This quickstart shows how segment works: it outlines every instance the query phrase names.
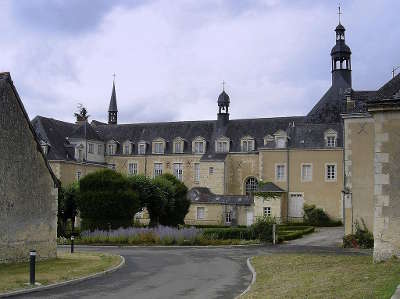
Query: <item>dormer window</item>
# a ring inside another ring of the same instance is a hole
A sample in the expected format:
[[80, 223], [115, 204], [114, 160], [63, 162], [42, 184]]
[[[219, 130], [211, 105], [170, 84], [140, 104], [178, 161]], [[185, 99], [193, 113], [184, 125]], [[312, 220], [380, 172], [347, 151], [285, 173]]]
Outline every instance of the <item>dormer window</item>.
[[175, 139], [173, 143], [173, 152], [176, 153], [183, 153], [184, 151], [184, 140], [181, 138], [179, 137]]
[[275, 142], [275, 147], [278, 148], [286, 148], [287, 139], [287, 135], [285, 131], [281, 130], [279, 130], [274, 134]]
[[83, 152], [84, 146], [81, 144], [80, 144], [76, 146], [75, 151], [75, 159], [79, 161], [83, 161], [84, 157], [84, 150]]
[[330, 129], [326, 131], [324, 135], [325, 141], [325, 143], [326, 147], [333, 148], [337, 146], [337, 132], [335, 130], [331, 129]]
[[152, 150], [153, 154], [164, 154], [165, 146], [165, 140], [161, 138], [157, 138], [159, 139], [154, 140], [152, 144]]
[[145, 155], [146, 153], [146, 143], [144, 142], [139, 142], [138, 145], [138, 154], [141, 155]]
[[249, 152], [254, 150], [254, 139], [251, 137], [248, 136], [241, 139], [241, 148], [242, 152]]
[[198, 137], [192, 141], [192, 152], [196, 154], [204, 154], [206, 150], [206, 143], [205, 139], [201, 137]]
[[115, 155], [117, 150], [117, 143], [113, 140], [112, 140], [108, 142], [106, 147], [106, 151], [108, 155]]
[[226, 137], [222, 137], [218, 139], [217, 139], [215, 143], [216, 143], [215, 146], [216, 146], [215, 149], [216, 152], [223, 152], [221, 153], [229, 152], [230, 148], [229, 147], [230, 143], [230, 139]]
[[132, 152], [133, 147], [133, 143], [130, 141], [126, 141], [123, 146], [123, 154], [126, 155], [131, 155], [133, 151]]
[[264, 146], [268, 146], [266, 145], [270, 142], [273, 142], [275, 140], [274, 136], [270, 135], [268, 135], [264, 137]]
[[48, 143], [44, 141], [40, 141], [40, 143], [42, 150], [45, 156], [46, 154], [47, 156], [49, 148], [49, 144]]

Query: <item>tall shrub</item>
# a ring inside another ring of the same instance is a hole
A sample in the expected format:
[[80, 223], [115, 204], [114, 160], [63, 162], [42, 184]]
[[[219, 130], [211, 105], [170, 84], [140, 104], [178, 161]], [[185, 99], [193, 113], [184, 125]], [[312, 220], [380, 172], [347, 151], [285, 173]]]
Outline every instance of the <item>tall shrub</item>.
[[133, 191], [137, 192], [142, 207], [146, 207], [148, 211], [150, 218], [150, 222], [149, 227], [157, 226], [160, 222], [160, 218], [164, 210], [165, 202], [164, 195], [158, 186], [149, 178], [143, 175], [136, 175], [128, 178], [130, 187]]
[[163, 212], [160, 216], [160, 224], [170, 226], [176, 226], [180, 224], [184, 224], [184, 219], [189, 210], [190, 205], [190, 201], [187, 197], [187, 192], [188, 190], [186, 186], [174, 176], [170, 174], [165, 174], [154, 179], [154, 183], [159, 187], [162, 193], [164, 202], [164, 207]]
[[[77, 205], [79, 194], [79, 185], [76, 183], [74, 183], [64, 188], [63, 187], [59, 189], [58, 200], [58, 235], [61, 236], [67, 237], [74, 231], [75, 223], [75, 218], [77, 214]], [[71, 222], [71, 232], [67, 232], [67, 223], [69, 219]]]
[[106, 169], [89, 174], [82, 178], [79, 183], [80, 187], [80, 194], [78, 202], [78, 207], [81, 213], [83, 229], [103, 229], [125, 227], [131, 226], [134, 216], [139, 210], [141, 206], [139, 200], [137, 193], [130, 189], [128, 179], [122, 175], [112, 170]]

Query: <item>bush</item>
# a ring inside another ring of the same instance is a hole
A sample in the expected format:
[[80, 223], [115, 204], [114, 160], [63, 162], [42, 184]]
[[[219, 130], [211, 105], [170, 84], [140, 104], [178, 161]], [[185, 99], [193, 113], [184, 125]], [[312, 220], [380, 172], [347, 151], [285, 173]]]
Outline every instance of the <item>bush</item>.
[[174, 176], [170, 174], [165, 174], [155, 178], [153, 181], [155, 185], [159, 187], [162, 193], [164, 202], [163, 211], [160, 216], [159, 221], [160, 225], [173, 226], [184, 225], [184, 219], [189, 210], [190, 205], [190, 201], [187, 197], [187, 192], [188, 190], [186, 186]]
[[249, 240], [256, 239], [253, 230], [250, 228], [242, 228], [233, 227], [229, 228], [205, 228], [203, 234], [203, 236], [209, 239], [227, 240], [230, 239]]
[[303, 216], [304, 221], [303, 226], [305, 222], [306, 223], [313, 226], [341, 226], [343, 222], [333, 220], [321, 209], [316, 207], [315, 205], [304, 205], [304, 218]]
[[314, 232], [315, 228], [311, 226], [295, 226], [293, 227], [287, 226], [283, 228], [279, 227], [278, 236], [278, 240], [279, 242], [297, 239], [301, 237], [306, 234], [308, 234]]
[[366, 249], [373, 248], [374, 246], [374, 239], [373, 235], [368, 229], [365, 224], [364, 220], [362, 219], [362, 223], [363, 227], [362, 228], [358, 221], [356, 221], [355, 226], [356, 231], [355, 234], [351, 234], [344, 237], [343, 240], [343, 246], [346, 248], [361, 248]]
[[260, 218], [257, 218], [256, 222], [251, 226], [251, 228], [256, 238], [261, 240], [262, 241], [272, 241], [272, 234], [273, 226], [276, 222], [274, 218], [270, 217], [264, 217]]
[[79, 186], [76, 182], [64, 188], [59, 188], [58, 199], [58, 220], [57, 235], [63, 237], [67, 237], [69, 238], [71, 234], [75, 231], [75, 218], [77, 214], [77, 205], [79, 193]]
[[78, 198], [78, 206], [82, 220], [82, 229], [106, 229], [132, 226], [133, 217], [140, 210], [140, 204], [137, 193], [131, 190], [127, 178], [114, 171], [108, 169], [95, 172], [87, 175], [81, 179], [79, 184], [80, 188], [80, 195]]

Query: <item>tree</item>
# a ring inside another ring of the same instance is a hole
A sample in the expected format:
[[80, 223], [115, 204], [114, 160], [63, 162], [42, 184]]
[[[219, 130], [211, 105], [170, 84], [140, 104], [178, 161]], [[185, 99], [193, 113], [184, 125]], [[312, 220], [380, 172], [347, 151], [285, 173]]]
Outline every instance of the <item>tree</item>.
[[80, 187], [80, 194], [78, 202], [78, 207], [80, 211], [82, 220], [82, 227], [92, 229], [103, 229], [124, 227], [128, 227], [132, 225], [134, 215], [138, 212], [141, 207], [138, 194], [130, 188], [128, 179], [122, 175], [112, 170], [106, 169], [89, 174], [82, 178], [79, 183]]
[[160, 217], [163, 212], [165, 204], [165, 199], [164, 195], [159, 187], [153, 183], [151, 179], [143, 175], [136, 175], [128, 178], [130, 187], [133, 191], [137, 192], [142, 207], [146, 207], [150, 217], [150, 222], [149, 226], [158, 226]]
[[78, 104], [78, 112], [73, 114], [76, 117], [77, 121], [86, 121], [89, 117], [87, 109], [81, 104]]
[[156, 185], [160, 188], [163, 194], [164, 198], [165, 204], [163, 212], [160, 217], [160, 224], [165, 225], [176, 226], [180, 224], [184, 224], [184, 219], [189, 210], [190, 205], [190, 201], [187, 197], [187, 192], [188, 190], [186, 186], [174, 176], [171, 174], [165, 174], [158, 177], [153, 180]]
[[79, 186], [76, 182], [64, 188], [59, 188], [58, 205], [58, 230], [59, 230], [58, 234], [62, 236], [67, 236], [66, 228], [67, 226], [67, 221], [71, 219], [71, 233], [73, 233], [75, 226], [75, 218], [77, 214], [77, 204], [79, 193]]

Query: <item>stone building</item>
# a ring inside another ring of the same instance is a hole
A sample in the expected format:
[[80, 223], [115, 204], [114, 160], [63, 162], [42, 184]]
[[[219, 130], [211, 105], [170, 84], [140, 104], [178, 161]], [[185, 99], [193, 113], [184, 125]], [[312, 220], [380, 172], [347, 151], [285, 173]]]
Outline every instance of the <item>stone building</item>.
[[357, 93], [350, 90], [346, 93], [347, 112], [344, 116], [345, 154], [345, 206], [346, 214], [345, 229], [348, 234], [354, 232], [354, 224], [358, 221], [364, 221], [370, 231], [374, 231], [374, 257], [376, 261], [388, 258], [394, 255], [400, 256], [400, 196], [399, 192], [400, 178], [400, 140], [399, 136], [400, 122], [400, 75], [397, 75], [377, 91]]
[[58, 181], [47, 162], [39, 141], [36, 136], [30, 121], [12, 81], [9, 73], [0, 73], [0, 214], [0, 262], [14, 262], [28, 259], [30, 249], [36, 249], [39, 259], [56, 257], [57, 217], [57, 189]]
[[[118, 124], [117, 96], [114, 83], [108, 113], [108, 124], [97, 121], [70, 123], [39, 116], [32, 121], [52, 168], [63, 185], [73, 182], [89, 172], [108, 167], [127, 175], [143, 174], [152, 177], [165, 173], [173, 173], [191, 189], [197, 188], [210, 198], [201, 202], [192, 199], [192, 209], [187, 218], [188, 222], [203, 223], [212, 222], [250, 224], [261, 213], [255, 210], [255, 206], [259, 207], [265, 215], [276, 214], [283, 219], [296, 220], [303, 219], [303, 204], [313, 204], [323, 209], [334, 219], [344, 219], [342, 192], [344, 186], [343, 167], [343, 128], [341, 114], [345, 112], [344, 91], [352, 87], [351, 68], [351, 51], [345, 42], [345, 29], [340, 23], [335, 30], [335, 44], [331, 52], [332, 85], [306, 116], [248, 119], [230, 119], [229, 110], [231, 100], [226, 91], [222, 91], [217, 100], [217, 119], [208, 121], [193, 121], [127, 124]], [[276, 203], [265, 201], [256, 205], [251, 193], [258, 190], [259, 182], [272, 184], [282, 192], [278, 213]], [[203, 216], [206, 209], [213, 218]], [[216, 198], [225, 199], [216, 202]]]

